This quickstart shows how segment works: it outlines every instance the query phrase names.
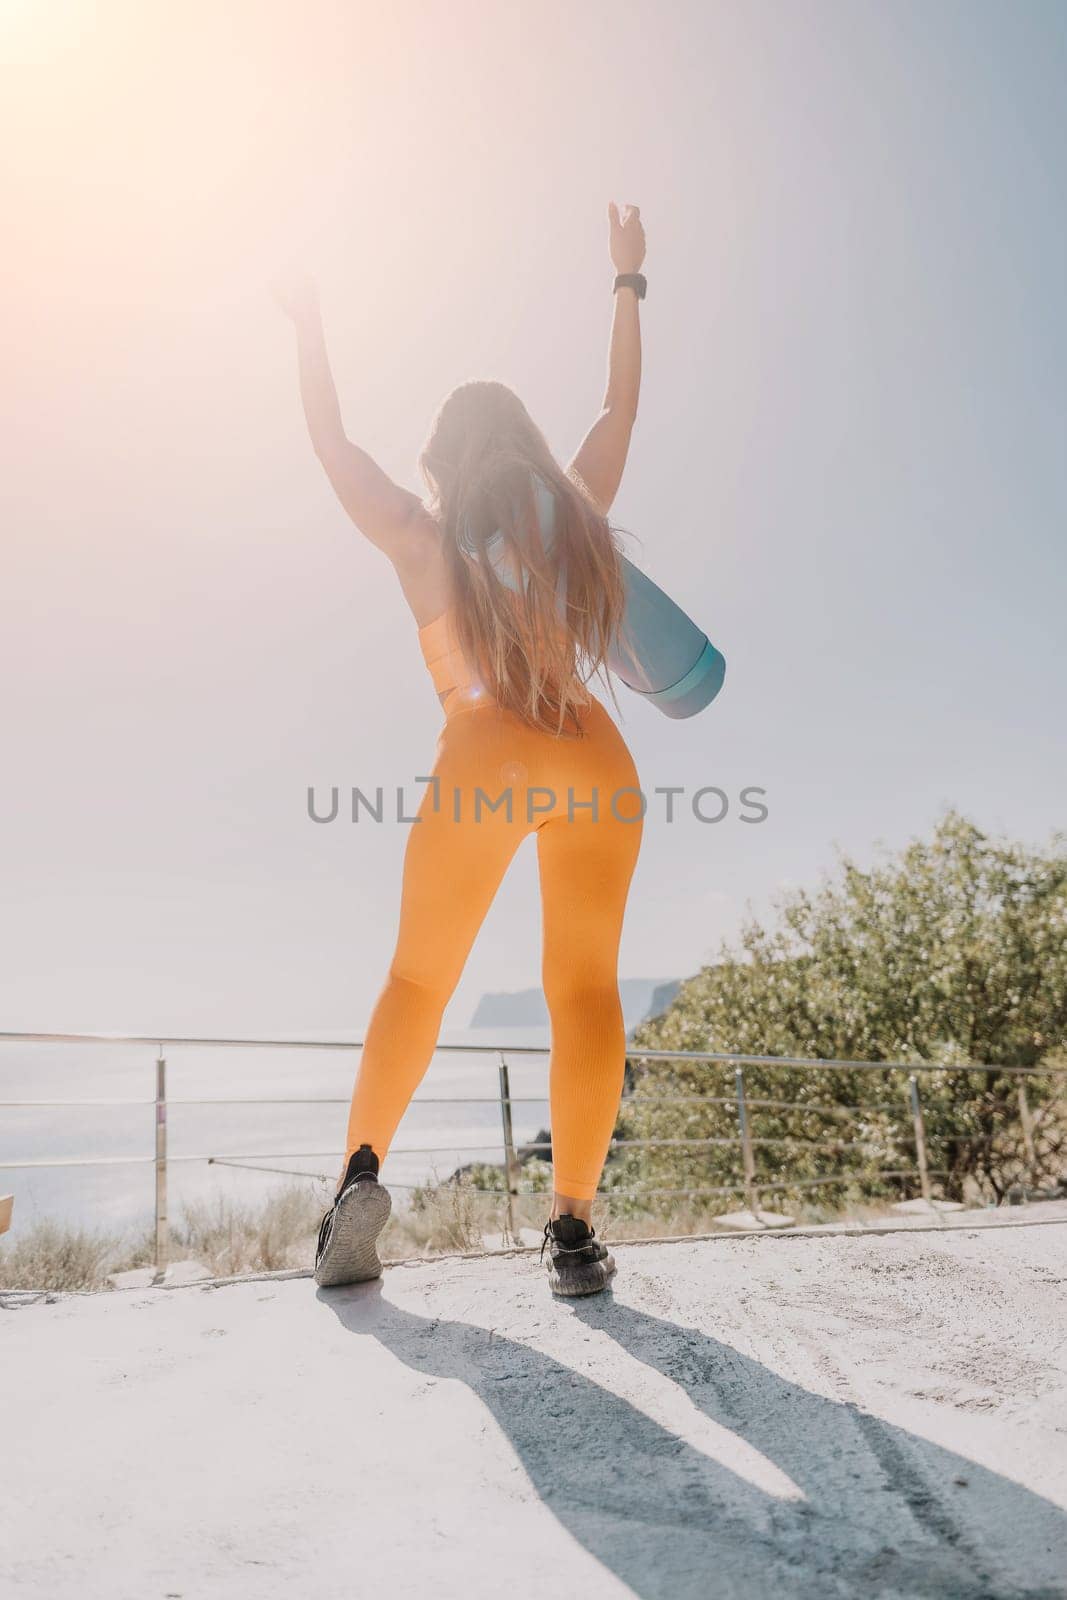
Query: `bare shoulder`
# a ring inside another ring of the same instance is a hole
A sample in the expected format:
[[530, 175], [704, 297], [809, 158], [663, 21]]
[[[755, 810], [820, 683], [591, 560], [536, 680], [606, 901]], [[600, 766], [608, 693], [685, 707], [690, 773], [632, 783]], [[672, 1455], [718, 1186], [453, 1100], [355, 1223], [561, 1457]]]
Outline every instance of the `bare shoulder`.
[[420, 628], [437, 618], [448, 606], [447, 573], [442, 547], [442, 532], [439, 524], [421, 500], [406, 520], [403, 535], [394, 541], [394, 547], [390, 554], [405, 597]]
[[580, 492], [593, 506], [598, 513], [603, 516], [607, 514], [607, 510], [601, 503], [581, 474], [573, 461], [565, 469], [565, 474]]

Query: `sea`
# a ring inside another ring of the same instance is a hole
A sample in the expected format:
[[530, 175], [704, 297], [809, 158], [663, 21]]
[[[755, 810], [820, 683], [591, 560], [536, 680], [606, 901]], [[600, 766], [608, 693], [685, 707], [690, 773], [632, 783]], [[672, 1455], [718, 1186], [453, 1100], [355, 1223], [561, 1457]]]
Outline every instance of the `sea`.
[[[11, 1240], [41, 1219], [135, 1236], [153, 1225], [154, 1195], [156, 1045], [0, 1041], [0, 1193], [15, 1195]], [[190, 1204], [230, 1199], [256, 1204], [280, 1186], [304, 1181], [320, 1194], [319, 1180], [335, 1181], [342, 1157], [349, 1102], [359, 1051], [287, 1047], [168, 1045], [166, 1051], [168, 1207], [172, 1221]], [[507, 1054], [515, 1143], [531, 1142], [547, 1124], [548, 1029], [497, 1027], [446, 1031], [438, 1044], [466, 1048], [438, 1050], [400, 1129], [382, 1174], [401, 1207], [420, 1183], [444, 1179], [466, 1163], [503, 1161], [498, 1052], [522, 1046], [540, 1047], [542, 1054]], [[105, 1165], [39, 1165], [45, 1162], [77, 1163], [90, 1158]], [[310, 1039], [340, 1039], [324, 1033]]]

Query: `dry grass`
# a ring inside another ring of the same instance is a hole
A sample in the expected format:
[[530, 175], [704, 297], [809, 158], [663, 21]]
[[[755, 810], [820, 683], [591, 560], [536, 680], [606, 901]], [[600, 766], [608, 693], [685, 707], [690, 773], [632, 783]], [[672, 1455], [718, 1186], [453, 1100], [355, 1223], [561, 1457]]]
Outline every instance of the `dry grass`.
[[295, 1183], [277, 1191], [260, 1205], [243, 1205], [228, 1198], [187, 1207], [171, 1249], [172, 1259], [179, 1255], [202, 1263], [215, 1276], [224, 1277], [259, 1271], [277, 1271], [308, 1266], [314, 1257], [314, 1247], [322, 1214], [328, 1202], [326, 1185], [312, 1189]]
[[[200, 1263], [211, 1277], [229, 1277], [251, 1272], [307, 1268], [312, 1264], [318, 1225], [330, 1195], [325, 1182], [311, 1186], [296, 1183], [280, 1189], [258, 1206], [227, 1199], [187, 1207], [181, 1220], [171, 1225], [171, 1260], [190, 1259]], [[414, 1193], [409, 1207], [394, 1213], [380, 1241], [383, 1259], [390, 1261], [477, 1250], [513, 1242], [519, 1229], [539, 1234], [550, 1209], [547, 1192], [526, 1193], [513, 1197], [509, 1232], [506, 1198], [462, 1182], [429, 1186]], [[135, 1239], [68, 1228], [43, 1221], [0, 1249], [0, 1289], [89, 1290], [108, 1288], [109, 1273], [152, 1263], [154, 1246], [150, 1234]], [[616, 1241], [712, 1232], [723, 1207], [711, 1208], [684, 1201], [652, 1214], [612, 1206], [608, 1196], [596, 1202], [593, 1221], [601, 1234]], [[841, 1220], [843, 1213], [826, 1204], [791, 1209], [798, 1222]], [[848, 1205], [847, 1215], [872, 1220], [886, 1212], [884, 1204]]]
[[61, 1291], [101, 1288], [109, 1268], [108, 1263], [114, 1248], [114, 1242], [103, 1235], [67, 1228], [53, 1222], [40, 1222], [13, 1242], [0, 1247], [0, 1288], [26, 1288]]
[[[258, 1206], [227, 1198], [189, 1206], [170, 1228], [170, 1260], [195, 1260], [212, 1276], [227, 1277], [249, 1272], [307, 1268], [312, 1264], [319, 1223], [330, 1196], [327, 1184], [293, 1184], [279, 1190]], [[0, 1289], [90, 1290], [107, 1288], [110, 1273], [153, 1264], [153, 1238], [149, 1232], [136, 1237], [73, 1229], [54, 1222], [40, 1222], [0, 1248]], [[391, 1261], [482, 1249], [484, 1241], [507, 1243], [505, 1200], [463, 1183], [448, 1183], [416, 1191], [408, 1208], [394, 1212], [381, 1241], [382, 1258]], [[541, 1229], [548, 1207], [546, 1195], [518, 1197], [513, 1203], [515, 1226]]]
[[[268, 1271], [307, 1266], [313, 1258], [315, 1237], [326, 1200], [325, 1185], [320, 1193], [297, 1183], [274, 1193], [259, 1207], [224, 1199], [187, 1207], [180, 1221], [171, 1225], [171, 1260], [192, 1259], [203, 1265], [210, 1275], [224, 1277], [251, 1271]], [[111, 1273], [153, 1263], [153, 1239], [150, 1233], [136, 1238], [68, 1228], [47, 1220], [36, 1224], [0, 1250], [0, 1289], [40, 1289], [66, 1291], [106, 1288]]]

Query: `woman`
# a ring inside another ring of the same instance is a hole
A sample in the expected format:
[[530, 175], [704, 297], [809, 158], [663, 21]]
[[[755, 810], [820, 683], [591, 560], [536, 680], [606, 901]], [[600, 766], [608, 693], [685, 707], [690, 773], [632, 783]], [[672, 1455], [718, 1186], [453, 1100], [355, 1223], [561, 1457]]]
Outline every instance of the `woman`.
[[309, 286], [283, 291], [282, 304], [296, 325], [302, 400], [313, 446], [340, 500], [362, 533], [392, 561], [418, 628], [420, 645], [445, 712], [434, 769], [407, 844], [396, 950], [368, 1026], [351, 1107], [345, 1160], [334, 1202], [321, 1227], [315, 1277], [324, 1287], [376, 1277], [382, 1270], [375, 1245], [391, 1208], [378, 1174], [400, 1120], [434, 1053], [443, 1012], [517, 845], [536, 832], [543, 911], [543, 985], [551, 1019], [550, 1091], [555, 1197], [546, 1233], [552, 1290], [565, 1296], [597, 1292], [606, 1286], [615, 1262], [591, 1229], [591, 1209], [615, 1121], [624, 1073], [625, 1035], [617, 982], [617, 959], [626, 898], [639, 848], [643, 808], [634, 764], [616, 724], [584, 684], [603, 664], [624, 608], [618, 548], [606, 517], [622, 478], [637, 407], [640, 377], [639, 301], [645, 242], [638, 209], [609, 206], [610, 254], [616, 273], [607, 390], [601, 412], [565, 473], [518, 398], [498, 382], [466, 382], [445, 399], [419, 460], [430, 501], [402, 489], [344, 435], [314, 290]]

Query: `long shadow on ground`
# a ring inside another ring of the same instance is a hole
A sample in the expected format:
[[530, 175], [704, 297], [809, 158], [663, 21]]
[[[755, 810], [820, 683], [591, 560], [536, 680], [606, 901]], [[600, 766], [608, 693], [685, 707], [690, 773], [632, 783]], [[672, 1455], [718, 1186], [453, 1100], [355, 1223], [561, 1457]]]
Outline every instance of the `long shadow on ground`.
[[[696, 1408], [792, 1481], [792, 1499], [758, 1486], [584, 1375], [531, 1346], [474, 1325], [414, 1314], [390, 1302], [379, 1282], [319, 1294], [348, 1330], [379, 1342], [416, 1373], [465, 1382], [492, 1413], [517, 1454], [538, 1495], [567, 1531], [642, 1600], [818, 1600], [875, 1596], [919, 1600], [1064, 1600], [1067, 1588], [1050, 1584], [1049, 1573], [1067, 1572], [1067, 1516], [1052, 1503], [992, 1471], [873, 1416], [854, 1404], [816, 1395], [702, 1331], [658, 1319], [606, 1296], [559, 1310], [608, 1336], [637, 1361], [662, 1373], [686, 1392]], [[980, 1551], [972, 1530], [986, 1529]]]

